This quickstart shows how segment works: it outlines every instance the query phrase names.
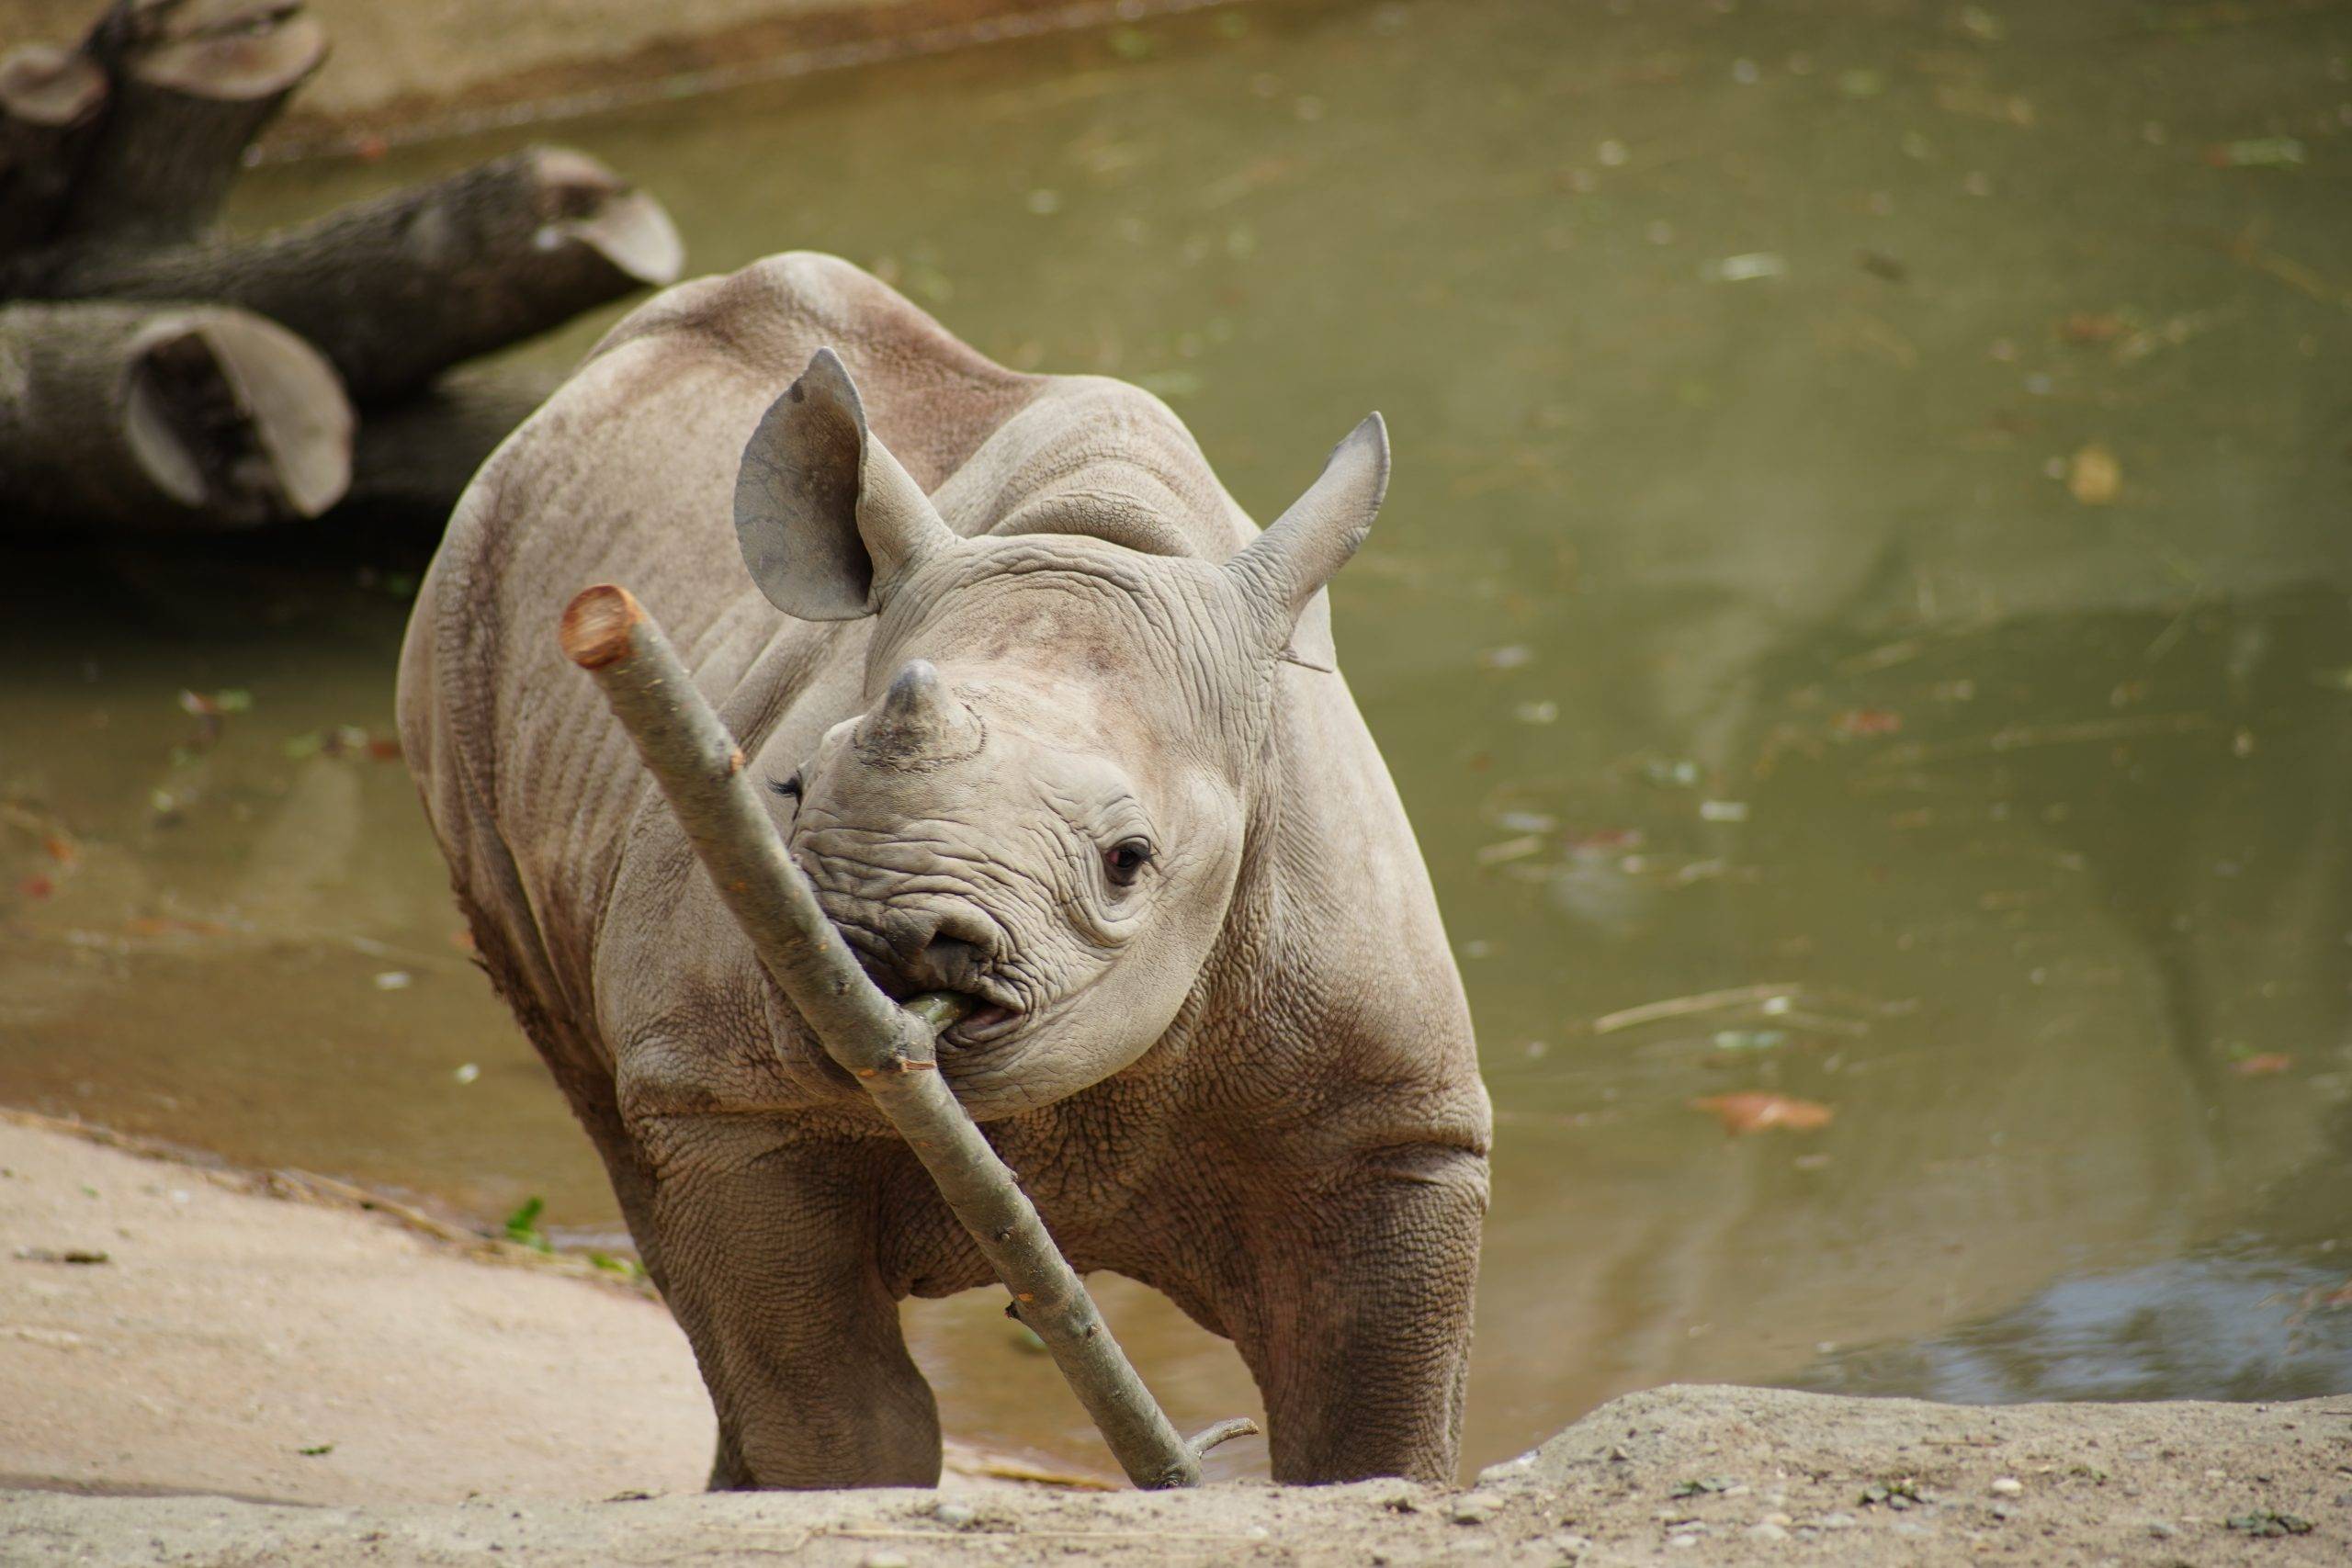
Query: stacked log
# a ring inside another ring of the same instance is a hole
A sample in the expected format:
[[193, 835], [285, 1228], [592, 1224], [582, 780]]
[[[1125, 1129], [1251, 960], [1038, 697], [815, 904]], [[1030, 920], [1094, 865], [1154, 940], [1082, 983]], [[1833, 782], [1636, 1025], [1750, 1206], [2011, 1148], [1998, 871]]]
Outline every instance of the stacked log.
[[0, 519], [17, 527], [232, 528], [319, 516], [356, 491], [376, 505], [444, 514], [477, 463], [537, 401], [539, 384], [443, 375], [464, 361], [555, 327], [582, 311], [679, 274], [683, 248], [664, 209], [589, 157], [565, 149], [531, 149], [255, 239], [223, 236], [216, 220], [249, 146], [325, 57], [326, 37], [295, 0], [115, 0], [78, 48], [25, 45], [0, 58]]

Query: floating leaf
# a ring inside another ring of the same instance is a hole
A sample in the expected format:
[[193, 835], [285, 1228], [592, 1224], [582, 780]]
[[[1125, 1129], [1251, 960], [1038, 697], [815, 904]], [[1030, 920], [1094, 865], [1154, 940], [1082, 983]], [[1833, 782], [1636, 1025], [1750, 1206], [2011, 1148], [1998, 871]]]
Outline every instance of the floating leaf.
[[1871, 708], [1861, 708], [1840, 714], [1835, 722], [1837, 729], [1843, 734], [1858, 737], [1870, 737], [1896, 734], [1901, 730], [1903, 722], [1900, 715], [1889, 710]]
[[2292, 1066], [2292, 1056], [2278, 1053], [2262, 1053], [2245, 1056], [2233, 1063], [2232, 1070], [2240, 1076], [2246, 1077], [2276, 1076], [2287, 1072]]
[[1690, 1108], [1715, 1114], [1729, 1134], [1738, 1135], [1776, 1129], [1808, 1133], [1827, 1126], [1836, 1113], [1830, 1106], [1769, 1092], [1752, 1091], [1700, 1098], [1690, 1101]]
[[2299, 167], [2307, 162], [2307, 150], [2303, 142], [2293, 137], [2269, 137], [2239, 140], [2213, 145], [2206, 149], [2203, 158], [2213, 167]]
[[1708, 281], [1727, 283], [1778, 278], [1787, 276], [1788, 264], [1779, 254], [1759, 252], [1736, 254], [1708, 263], [1702, 269], [1702, 276]]
[[2062, 341], [2074, 345], [2093, 346], [2107, 344], [2121, 336], [2128, 329], [2128, 323], [2120, 316], [2110, 312], [2073, 311], [2060, 321], [2056, 331]]
[[2086, 505], [2105, 505], [2112, 502], [2120, 493], [2121, 478], [2120, 463], [2113, 452], [2103, 445], [2093, 443], [2078, 450], [2067, 463], [2065, 484], [2070, 493], [2078, 502]]

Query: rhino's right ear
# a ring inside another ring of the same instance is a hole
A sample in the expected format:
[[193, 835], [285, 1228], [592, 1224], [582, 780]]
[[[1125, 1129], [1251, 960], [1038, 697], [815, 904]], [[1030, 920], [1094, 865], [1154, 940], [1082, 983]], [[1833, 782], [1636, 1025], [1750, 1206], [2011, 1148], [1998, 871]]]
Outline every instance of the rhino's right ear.
[[893, 579], [956, 539], [922, 489], [870, 430], [854, 384], [836, 353], [821, 347], [799, 378], [767, 410], [741, 455], [733, 513], [741, 549], [753, 580], [772, 604], [791, 615], [808, 620], [850, 620], [875, 613]]

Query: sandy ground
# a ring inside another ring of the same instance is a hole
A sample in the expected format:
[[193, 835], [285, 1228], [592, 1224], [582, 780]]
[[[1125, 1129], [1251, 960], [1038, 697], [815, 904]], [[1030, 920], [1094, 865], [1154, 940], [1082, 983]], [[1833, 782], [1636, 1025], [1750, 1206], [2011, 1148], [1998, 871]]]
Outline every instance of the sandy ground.
[[2352, 1396], [2266, 1406], [2168, 1404], [1978, 1409], [1729, 1388], [1668, 1388], [1615, 1401], [1461, 1493], [1389, 1482], [1314, 1490], [1238, 1485], [1159, 1496], [970, 1483], [989, 1461], [961, 1452], [953, 1491], [697, 1496], [710, 1420], [682, 1338], [657, 1303], [548, 1267], [521, 1267], [372, 1213], [272, 1198], [253, 1179], [141, 1157], [20, 1122], [0, 1121], [0, 1562], [716, 1563], [786, 1557], [814, 1564], [1122, 1562], [1728, 1562], [2312, 1563], [2352, 1562]]

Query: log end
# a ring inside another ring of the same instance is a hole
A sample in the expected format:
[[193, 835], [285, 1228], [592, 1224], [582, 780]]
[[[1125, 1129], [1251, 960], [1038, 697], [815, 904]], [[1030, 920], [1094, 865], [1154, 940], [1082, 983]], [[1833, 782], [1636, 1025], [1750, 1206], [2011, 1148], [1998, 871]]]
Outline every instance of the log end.
[[275, 98], [291, 91], [316, 71], [326, 56], [329, 39], [322, 25], [289, 6], [215, 6], [215, 17], [194, 16], [180, 35], [159, 41], [133, 62], [130, 73], [142, 83], [222, 103], [245, 103]]
[[106, 100], [107, 85], [104, 70], [81, 52], [37, 43], [17, 48], [0, 60], [0, 117], [54, 130], [79, 124], [93, 117]]
[[163, 493], [212, 522], [232, 526], [317, 516], [343, 496], [350, 481], [354, 413], [333, 367], [306, 342], [276, 323], [248, 312], [222, 308], [196, 308], [159, 315], [141, 332], [130, 357], [119, 403], [128, 446], [148, 478]]
[[674, 282], [684, 270], [684, 242], [665, 209], [652, 197], [631, 186], [598, 160], [567, 147], [540, 147], [526, 153], [542, 190], [543, 209], [554, 215], [542, 232], [544, 243], [570, 239], [589, 246], [628, 278], [639, 284], [662, 286]]
[[635, 628], [646, 618], [640, 605], [626, 589], [611, 584], [598, 584], [582, 591], [569, 603], [562, 615], [559, 636], [566, 656], [587, 671], [604, 668], [628, 655], [632, 649]]

